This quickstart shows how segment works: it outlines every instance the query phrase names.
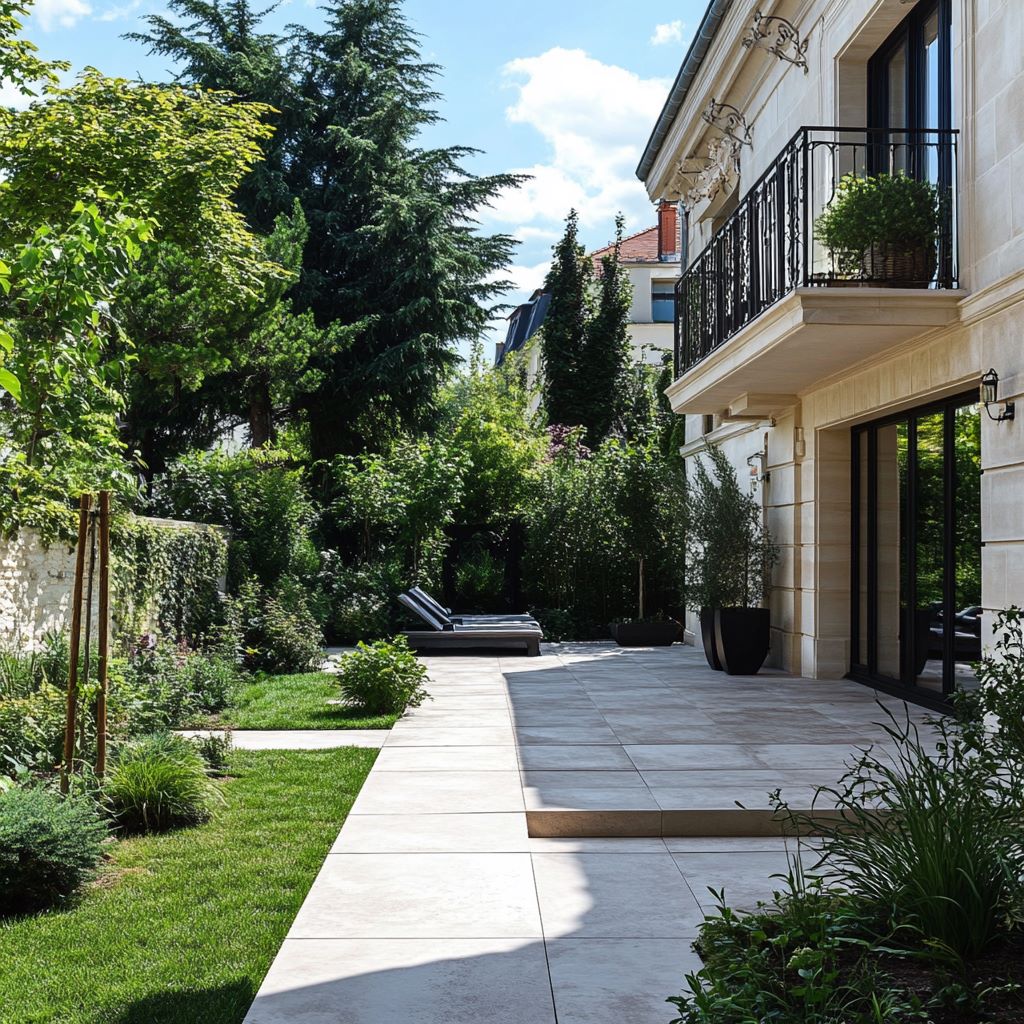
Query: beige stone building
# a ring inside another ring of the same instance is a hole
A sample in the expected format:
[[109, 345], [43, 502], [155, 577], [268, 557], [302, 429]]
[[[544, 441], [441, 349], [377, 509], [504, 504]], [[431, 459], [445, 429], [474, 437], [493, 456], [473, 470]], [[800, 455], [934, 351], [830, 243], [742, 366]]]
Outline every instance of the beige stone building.
[[[698, 459], [705, 443], [722, 446], [764, 503], [766, 521], [782, 551], [771, 598], [773, 663], [820, 679], [850, 675], [928, 702], [968, 680], [996, 610], [1024, 600], [1024, 193], [1024, 3], [1017, 0], [712, 0], [637, 169], [653, 201], [680, 201], [686, 209], [684, 271], [676, 290], [676, 380], [669, 390], [673, 409], [686, 418], [686, 457]], [[981, 384], [990, 369], [999, 382], [982, 395]]]

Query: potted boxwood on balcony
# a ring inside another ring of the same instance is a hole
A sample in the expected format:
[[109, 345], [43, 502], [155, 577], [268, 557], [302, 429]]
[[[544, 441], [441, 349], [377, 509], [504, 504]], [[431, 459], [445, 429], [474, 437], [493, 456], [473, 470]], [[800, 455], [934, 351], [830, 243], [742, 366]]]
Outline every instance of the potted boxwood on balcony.
[[902, 174], [883, 174], [865, 177], [849, 174], [843, 177], [829, 206], [815, 221], [816, 238], [829, 250], [839, 274], [846, 278], [899, 287], [927, 287], [934, 278], [937, 260], [936, 248], [940, 219], [938, 190], [933, 184]]
[[721, 448], [706, 445], [706, 460], [699, 460], [686, 496], [686, 606], [700, 609], [702, 642], [709, 665], [733, 675], [757, 673], [767, 657], [770, 640], [770, 611], [764, 607], [769, 592], [771, 572], [779, 553], [764, 525], [761, 504], [742, 490], [735, 470]]
[[657, 434], [649, 434], [629, 441], [610, 442], [603, 445], [599, 456], [605, 463], [600, 477], [606, 492], [601, 503], [606, 515], [605, 525], [612, 549], [626, 553], [633, 565], [637, 587], [637, 617], [621, 619], [610, 624], [611, 635], [619, 646], [669, 646], [679, 637], [681, 626], [678, 621], [662, 613], [652, 616], [647, 615], [647, 567], [673, 555], [673, 532], [678, 526], [678, 502], [682, 492], [680, 470], [662, 456], [657, 444]]

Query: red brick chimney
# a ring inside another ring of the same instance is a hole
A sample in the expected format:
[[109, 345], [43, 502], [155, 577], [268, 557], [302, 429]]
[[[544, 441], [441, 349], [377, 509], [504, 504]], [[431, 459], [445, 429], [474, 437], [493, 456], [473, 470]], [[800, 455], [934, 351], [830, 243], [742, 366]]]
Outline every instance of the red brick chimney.
[[679, 258], [679, 234], [676, 204], [663, 199], [658, 206], [658, 245], [659, 259], [663, 261], [671, 261]]

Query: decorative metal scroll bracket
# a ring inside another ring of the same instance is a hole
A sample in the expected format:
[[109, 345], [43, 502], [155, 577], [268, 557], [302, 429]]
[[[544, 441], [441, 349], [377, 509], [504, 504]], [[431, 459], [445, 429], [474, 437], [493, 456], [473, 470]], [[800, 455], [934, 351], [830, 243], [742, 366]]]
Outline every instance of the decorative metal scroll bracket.
[[765, 50], [781, 60], [802, 68], [805, 75], [809, 73], [809, 68], [806, 58], [808, 39], [801, 39], [799, 30], [787, 19], [777, 16], [764, 16], [758, 8], [754, 14], [754, 20], [741, 44], [746, 48], [757, 47]]
[[723, 135], [732, 140], [739, 146], [752, 146], [751, 130], [742, 114], [735, 106], [725, 103], [719, 103], [712, 97], [701, 116], [705, 122], [719, 130]]

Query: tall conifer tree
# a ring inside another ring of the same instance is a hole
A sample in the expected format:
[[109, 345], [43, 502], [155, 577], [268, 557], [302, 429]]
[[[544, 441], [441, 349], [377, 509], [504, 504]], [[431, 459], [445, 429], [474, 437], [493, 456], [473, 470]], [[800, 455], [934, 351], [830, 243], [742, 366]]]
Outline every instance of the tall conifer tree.
[[585, 392], [584, 360], [591, 306], [592, 265], [578, 239], [578, 216], [576, 210], [570, 210], [564, 234], [554, 248], [552, 265], [545, 280], [544, 288], [551, 296], [541, 335], [544, 407], [550, 424], [568, 426], [586, 425], [587, 402]]
[[631, 348], [628, 330], [632, 291], [627, 271], [620, 262], [624, 218], [619, 214], [616, 219], [616, 234], [613, 250], [602, 258], [595, 309], [587, 325], [586, 340], [580, 385], [586, 410], [584, 423], [590, 445], [595, 446], [615, 429], [621, 429], [624, 412], [629, 401], [631, 358]]

